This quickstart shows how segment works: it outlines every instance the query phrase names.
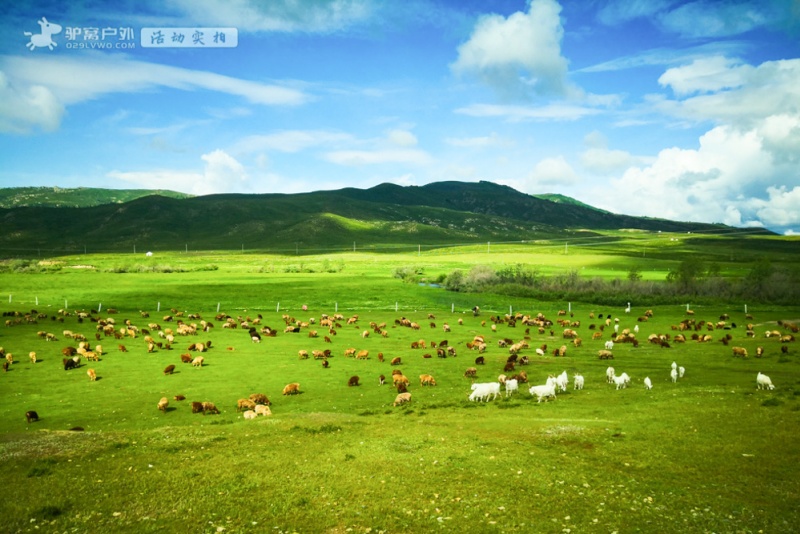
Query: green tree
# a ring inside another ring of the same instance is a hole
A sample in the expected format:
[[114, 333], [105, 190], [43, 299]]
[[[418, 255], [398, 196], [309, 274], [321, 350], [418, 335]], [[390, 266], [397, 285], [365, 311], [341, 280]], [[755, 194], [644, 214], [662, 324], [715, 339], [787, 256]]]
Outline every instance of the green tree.
[[677, 284], [679, 288], [685, 291], [694, 290], [706, 271], [704, 264], [699, 258], [689, 257], [681, 262], [675, 269], [671, 269], [667, 276], [667, 281]]

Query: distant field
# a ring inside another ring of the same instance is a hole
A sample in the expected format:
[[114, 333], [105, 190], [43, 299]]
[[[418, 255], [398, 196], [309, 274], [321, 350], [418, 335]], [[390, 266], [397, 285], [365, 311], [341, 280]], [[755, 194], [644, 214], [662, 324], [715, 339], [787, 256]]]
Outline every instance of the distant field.
[[[624, 277], [631, 258], [598, 251], [541, 254], [488, 247], [413, 254], [354, 253], [300, 257], [222, 253], [91, 255], [45, 259], [62, 263], [51, 273], [0, 273], [1, 346], [15, 361], [0, 378], [0, 477], [13, 491], [0, 502], [0, 515], [8, 531], [155, 532], [424, 532], [433, 530], [475, 532], [794, 532], [799, 522], [800, 353], [796, 342], [765, 335], [768, 330], [792, 336], [791, 324], [800, 324], [800, 308], [740, 302], [689, 304], [649, 306], [645, 301], [602, 306], [588, 302], [535, 301], [498, 295], [454, 293], [426, 285], [404, 283], [392, 275], [397, 267], [416, 266], [429, 278], [479, 264], [533, 263], [549, 274], [575, 268], [589, 276]], [[498, 341], [527, 341], [529, 363], [504, 374], [526, 371], [530, 381], [514, 396], [481, 403], [468, 402], [471, 380], [463, 376], [467, 367], [477, 367], [477, 382], [497, 381], [510, 354]], [[526, 388], [564, 370], [585, 376], [585, 390], [559, 393], [555, 401], [537, 404]], [[67, 329], [104, 348], [101, 359], [64, 372], [61, 350], [78, 342], [63, 336]], [[511, 326], [504, 315], [537, 315], [570, 321], [582, 340], [581, 347], [562, 337], [563, 326]], [[237, 399], [264, 392], [272, 402], [272, 415], [247, 422], [236, 409]], [[394, 407], [395, 389], [378, 381], [397, 368], [410, 379], [411, 404]], [[168, 351], [159, 335], [180, 322], [215, 324], [209, 331], [177, 338]], [[674, 342], [675, 326], [687, 318], [712, 323], [693, 333], [712, 336], [708, 342]], [[616, 327], [638, 331], [639, 345], [615, 343], [611, 362], [596, 357]], [[99, 320], [113, 319], [117, 332], [129, 321], [140, 329], [136, 337], [95, 336]], [[194, 342], [213, 342], [200, 369], [180, 362], [180, 357]], [[677, 258], [646, 259], [648, 276], [660, 281]], [[605, 379], [608, 364], [632, 377], [630, 388], [617, 391]], [[268, 324], [278, 333], [253, 344], [242, 321], [259, 330]], [[318, 359], [298, 359], [298, 350], [332, 350], [328, 369]], [[190, 401], [214, 401], [220, 415], [191, 414]], [[440, 359], [430, 345], [446, 340], [458, 355]], [[756, 390], [756, 373], [771, 375], [775, 390]], [[343, 314], [333, 332], [319, 325], [323, 315]], [[477, 335], [484, 336], [488, 347], [482, 355], [466, 346]], [[670, 335], [669, 349], [647, 342], [650, 334]], [[668, 374], [673, 360], [687, 371], [674, 385]], [[285, 333], [285, 315], [305, 324], [298, 333]], [[343, 356], [350, 347], [370, 351], [367, 361]], [[163, 346], [148, 354], [143, 328]], [[289, 382], [300, 382], [301, 395], [280, 395]], [[419, 374], [433, 374], [436, 387], [421, 387]], [[37, 410], [42, 420], [26, 424], [25, 410]], [[404, 317], [419, 324], [419, 331], [394, 323]], [[171, 400], [166, 414], [155, 407], [162, 396]], [[733, 357], [733, 345], [747, 349], [748, 358]], [[238, 328], [225, 328], [219, 314], [231, 318]], [[31, 323], [23, 317], [33, 309], [42, 316]], [[567, 347], [565, 358], [551, 355], [561, 344]], [[361, 386], [347, 387], [348, 378], [358, 375]], [[370, 323], [386, 323], [384, 338]], [[100, 379], [92, 383], [85, 372], [91, 367]], [[40, 338], [38, 332], [54, 334], [57, 342]], [[643, 378], [651, 377], [653, 390], [644, 390]], [[177, 366], [174, 375], [162, 374], [168, 364]], [[147, 269], [156, 265], [170, 267], [157, 273]], [[722, 267], [735, 274], [736, 261]], [[545, 357], [534, 351], [547, 344]], [[638, 321], [650, 308], [654, 316]], [[410, 348], [422, 339], [426, 348]]]

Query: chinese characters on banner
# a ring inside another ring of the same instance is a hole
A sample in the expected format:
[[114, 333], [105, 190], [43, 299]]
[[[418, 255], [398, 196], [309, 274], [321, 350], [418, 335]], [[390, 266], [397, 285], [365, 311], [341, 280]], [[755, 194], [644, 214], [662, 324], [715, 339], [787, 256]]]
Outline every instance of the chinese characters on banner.
[[172, 27], [150, 28], [146, 27], [141, 29], [140, 36], [141, 46], [147, 48], [232, 48], [238, 46], [238, 28], [220, 27], [176, 28]]

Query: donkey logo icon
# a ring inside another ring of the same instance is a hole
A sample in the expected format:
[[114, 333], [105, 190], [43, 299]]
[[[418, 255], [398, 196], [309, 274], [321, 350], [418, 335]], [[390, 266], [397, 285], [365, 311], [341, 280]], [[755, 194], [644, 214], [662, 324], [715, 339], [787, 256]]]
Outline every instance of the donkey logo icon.
[[30, 32], [24, 32], [24, 36], [30, 36], [30, 41], [25, 45], [32, 51], [38, 47], [46, 47], [52, 50], [58, 44], [52, 40], [51, 36], [60, 33], [62, 29], [60, 25], [48, 22], [44, 16], [40, 21], [37, 21], [41, 28], [41, 34], [33, 34]]

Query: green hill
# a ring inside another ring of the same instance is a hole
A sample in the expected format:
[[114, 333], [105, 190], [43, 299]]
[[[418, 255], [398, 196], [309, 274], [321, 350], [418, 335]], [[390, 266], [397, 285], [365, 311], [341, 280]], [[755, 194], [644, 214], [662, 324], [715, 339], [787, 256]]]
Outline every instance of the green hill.
[[0, 188], [0, 207], [5, 208], [28, 207], [86, 207], [107, 204], [122, 203], [146, 196], [157, 195], [175, 198], [187, 198], [191, 195], [165, 190], [143, 190], [139, 189], [123, 190], [95, 188], [26, 187], [17, 188]]
[[[235, 249], [317, 252], [356, 245], [361, 249], [405, 245], [440, 245], [549, 239], [568, 237], [578, 231], [585, 237], [586, 231], [636, 228], [645, 230], [725, 232], [732, 229], [723, 226], [680, 222], [617, 215], [582, 206], [543, 200], [494, 183], [440, 182], [417, 187], [404, 187], [385, 183], [365, 190], [351, 188], [298, 194], [229, 194], [182, 198], [151, 194], [120, 203], [107, 203], [86, 207], [22, 207], [0, 210], [0, 255], [9, 256], [45, 252], [52, 254], [88, 251], [120, 252], [133, 250], [181, 250], [188, 247], [194, 250]], [[95, 198], [112, 198], [99, 194]]]

